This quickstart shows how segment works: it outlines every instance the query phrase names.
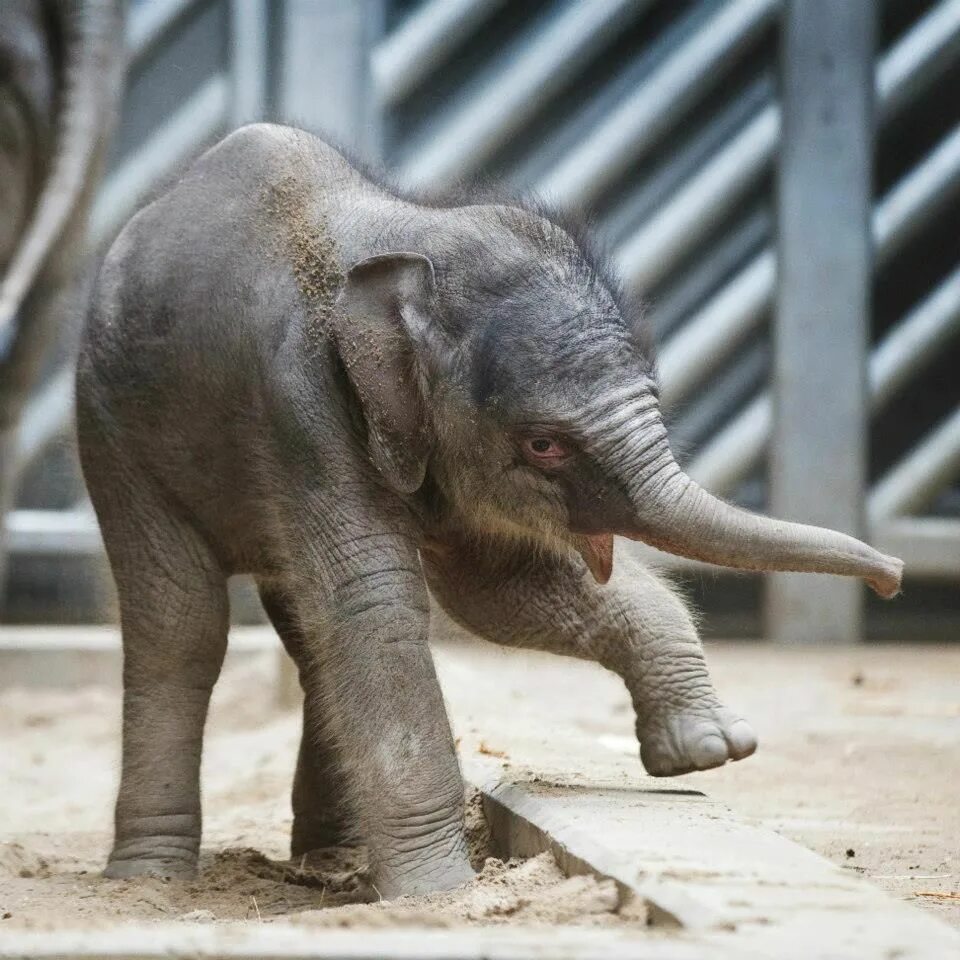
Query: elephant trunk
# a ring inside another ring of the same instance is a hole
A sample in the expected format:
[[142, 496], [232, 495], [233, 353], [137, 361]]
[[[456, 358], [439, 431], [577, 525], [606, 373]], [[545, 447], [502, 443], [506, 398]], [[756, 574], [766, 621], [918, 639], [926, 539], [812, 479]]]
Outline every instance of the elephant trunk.
[[654, 457], [644, 456], [645, 468], [627, 485], [636, 516], [635, 529], [617, 532], [673, 554], [718, 565], [754, 571], [788, 571], [826, 573], [863, 578], [879, 596], [890, 598], [899, 592], [903, 565], [899, 559], [887, 556], [856, 539], [828, 529], [788, 522], [753, 514], [730, 505], [707, 492], [679, 469], [664, 439], [656, 446]]
[[56, 144], [46, 180], [32, 212], [31, 218], [0, 286], [0, 343], [9, 342], [13, 322], [24, 300], [47, 265], [81, 203], [104, 145], [118, 100], [123, 54], [123, 0], [82, 0], [57, 5], [64, 18], [63, 31], [67, 50], [58, 108]]

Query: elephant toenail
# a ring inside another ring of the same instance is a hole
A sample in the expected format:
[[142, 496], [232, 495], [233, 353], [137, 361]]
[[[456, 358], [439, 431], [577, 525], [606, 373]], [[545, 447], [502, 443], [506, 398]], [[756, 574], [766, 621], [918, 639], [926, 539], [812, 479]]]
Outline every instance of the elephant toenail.
[[726, 743], [721, 735], [714, 733], [710, 733], [703, 736], [695, 745], [691, 751], [690, 758], [697, 768], [704, 769], [721, 765], [727, 760], [728, 752]]
[[727, 733], [731, 756], [737, 760], [742, 759], [754, 753], [757, 748], [758, 743], [756, 735], [751, 727], [746, 721], [741, 719], [734, 722], [730, 727]]

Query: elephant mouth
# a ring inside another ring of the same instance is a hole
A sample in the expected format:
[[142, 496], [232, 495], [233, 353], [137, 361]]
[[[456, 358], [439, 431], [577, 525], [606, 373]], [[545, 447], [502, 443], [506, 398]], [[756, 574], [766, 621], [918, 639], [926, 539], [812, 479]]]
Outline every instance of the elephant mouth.
[[575, 548], [582, 558], [596, 582], [602, 585], [607, 583], [612, 575], [614, 535], [609, 533], [591, 535], [581, 534], [575, 535], [574, 542]]
[[658, 541], [654, 538], [632, 532], [619, 531], [618, 533], [574, 534], [574, 547], [584, 561], [588, 569], [597, 583], [603, 585], [609, 581], [612, 575], [613, 567], [614, 537], [621, 536], [634, 541], [644, 542], [669, 552], [675, 552], [662, 540]]

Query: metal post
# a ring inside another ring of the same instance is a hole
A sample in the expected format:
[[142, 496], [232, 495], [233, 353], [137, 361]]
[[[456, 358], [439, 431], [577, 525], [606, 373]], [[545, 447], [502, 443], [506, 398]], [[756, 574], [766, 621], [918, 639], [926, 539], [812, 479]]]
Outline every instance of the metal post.
[[367, 159], [376, 159], [380, 151], [381, 130], [372, 79], [371, 54], [384, 29], [384, 0], [284, 0], [280, 30], [281, 56], [277, 102], [281, 119], [326, 137], [343, 146], [358, 151]]
[[[776, 515], [859, 534], [863, 526], [867, 408], [867, 353], [871, 259], [870, 219], [876, 5], [872, 0], [789, 0], [784, 13], [782, 51], [783, 129], [778, 188], [778, 283], [774, 355], [774, 432], [771, 462], [771, 508]], [[854, 642], [861, 638], [863, 590], [857, 581], [779, 573], [768, 580], [766, 600], [767, 633], [781, 643]]]

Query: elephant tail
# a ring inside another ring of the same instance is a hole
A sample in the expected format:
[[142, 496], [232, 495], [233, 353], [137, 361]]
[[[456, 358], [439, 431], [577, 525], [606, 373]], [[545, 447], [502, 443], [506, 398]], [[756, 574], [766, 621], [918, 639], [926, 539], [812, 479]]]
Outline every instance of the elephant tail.
[[7, 351], [3, 348], [12, 342], [17, 313], [56, 249], [79, 209], [111, 126], [118, 101], [123, 57], [123, 0], [66, 0], [56, 6], [66, 11], [63, 27], [66, 55], [60, 87], [55, 148], [48, 174], [23, 235], [0, 285], [0, 357]]

